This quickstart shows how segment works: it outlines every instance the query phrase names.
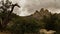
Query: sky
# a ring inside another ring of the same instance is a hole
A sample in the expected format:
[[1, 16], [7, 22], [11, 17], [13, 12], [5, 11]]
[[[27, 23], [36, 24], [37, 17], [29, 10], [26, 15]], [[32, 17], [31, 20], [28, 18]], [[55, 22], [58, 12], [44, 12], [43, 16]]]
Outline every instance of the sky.
[[35, 13], [36, 10], [40, 10], [42, 8], [48, 9], [51, 13], [60, 13], [60, 0], [9, 0], [12, 1], [14, 3], [19, 3], [17, 4], [21, 6], [21, 8], [15, 7], [14, 12], [15, 13], [20, 16], [28, 16]]

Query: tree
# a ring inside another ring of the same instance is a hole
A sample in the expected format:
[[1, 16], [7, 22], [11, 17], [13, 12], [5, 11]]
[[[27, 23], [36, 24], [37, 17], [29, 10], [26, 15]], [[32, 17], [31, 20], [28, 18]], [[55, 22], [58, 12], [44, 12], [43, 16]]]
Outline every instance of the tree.
[[[0, 16], [1, 20], [0, 25], [1, 29], [5, 28], [9, 22], [11, 18], [10, 16], [13, 11], [15, 6], [20, 7], [17, 3], [15, 4], [14, 4], [8, 0], [5, 1], [7, 2], [4, 2], [4, 0], [1, 1], [2, 6], [0, 6]], [[11, 9], [11, 10], [10, 11], [10, 9]]]

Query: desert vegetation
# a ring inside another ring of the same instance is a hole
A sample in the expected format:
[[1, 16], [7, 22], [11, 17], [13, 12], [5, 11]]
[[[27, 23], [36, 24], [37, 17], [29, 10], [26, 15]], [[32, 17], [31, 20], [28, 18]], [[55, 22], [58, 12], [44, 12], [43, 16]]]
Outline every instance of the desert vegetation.
[[[26, 33], [30, 34], [34, 33], [32, 34], [41, 34], [39, 33], [40, 29], [52, 30], [56, 31], [56, 34], [60, 34], [60, 14], [54, 13], [56, 14], [52, 14], [51, 12], [48, 12], [50, 11], [46, 9], [45, 11], [44, 8], [41, 8], [40, 11], [36, 10], [37, 11], [33, 14], [29, 16], [22, 17], [18, 15], [17, 15], [14, 13], [13, 12], [15, 6], [19, 7], [19, 8], [21, 7], [17, 4], [14, 4], [8, 0], [6, 0], [6, 2], [5, 4], [3, 0], [1, 1], [2, 5], [1, 7], [0, 5], [0, 32], [7, 32], [7, 31], [12, 34], [28, 34]], [[11, 9], [11, 10], [10, 11], [10, 9]]]

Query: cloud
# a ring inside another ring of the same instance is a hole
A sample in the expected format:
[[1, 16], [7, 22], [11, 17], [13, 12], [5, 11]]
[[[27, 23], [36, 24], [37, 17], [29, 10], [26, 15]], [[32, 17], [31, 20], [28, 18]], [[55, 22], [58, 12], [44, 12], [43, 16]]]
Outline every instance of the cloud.
[[[24, 15], [30, 15], [30, 14], [33, 14], [35, 12], [35, 10], [40, 10], [41, 8], [45, 8], [48, 9], [49, 11], [53, 13], [60, 13], [60, 4], [59, 4], [60, 3], [60, 0], [22, 0], [20, 1], [21, 11], [22, 13], [20, 15], [23, 14], [22, 16], [24, 16]], [[24, 13], [24, 14], [23, 14]], [[26, 14], [27, 13], [27, 14]]]
[[14, 3], [17, 3], [22, 7], [20, 8], [15, 7], [14, 12], [15, 13], [21, 16], [25, 16], [33, 14], [36, 10], [40, 10], [41, 8], [45, 8], [49, 10], [50, 12], [55, 13], [60, 13], [60, 0], [10, 0]]

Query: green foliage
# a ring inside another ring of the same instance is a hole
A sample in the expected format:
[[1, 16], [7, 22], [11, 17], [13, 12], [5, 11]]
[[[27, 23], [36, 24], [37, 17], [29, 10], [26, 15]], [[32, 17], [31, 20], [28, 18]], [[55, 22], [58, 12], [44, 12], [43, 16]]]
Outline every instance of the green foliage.
[[[18, 15], [14, 14], [10, 15], [13, 17], [10, 22], [11, 23], [12, 21], [13, 24], [12, 25], [10, 24], [11, 25], [10, 28], [8, 24], [8, 30], [12, 32], [16, 32], [17, 33], [18, 32], [19, 33], [23, 32], [21, 33], [28, 32], [38, 32], [40, 30], [38, 29], [44, 28], [51, 29], [52, 26], [52, 29], [57, 31], [59, 33], [60, 28], [59, 30], [60, 26], [60, 15], [59, 17], [60, 14], [54, 14], [50, 13], [49, 17], [44, 15], [43, 18], [43, 19], [38, 21], [37, 19], [30, 17], [31, 18], [23, 17], [19, 17]], [[51, 27], [50, 28], [50, 26], [51, 26]]]
[[8, 30], [12, 32], [17, 32], [15, 33], [20, 32], [38, 32], [40, 28], [44, 27], [43, 26], [43, 23], [41, 21], [35, 20], [37, 19], [30, 17], [32, 18], [22, 17], [21, 17], [15, 14], [12, 14], [11, 16], [12, 18], [7, 27]]
[[27, 19], [27, 20], [23, 18], [17, 18], [14, 22], [14, 23], [10, 28], [9, 26], [10, 29], [8, 30], [12, 30], [14, 32], [24, 32], [22, 33], [27, 32], [37, 32], [39, 30], [40, 26], [36, 21], [35, 19], [31, 18]]
[[[60, 14], [52, 14], [52, 13], [49, 13], [49, 16], [46, 15], [44, 14], [42, 19], [39, 18], [39, 20], [35, 19], [34, 17], [30, 17], [28, 18], [28, 17], [21, 17], [13, 13], [11, 13], [11, 15], [9, 14], [12, 11], [10, 9], [11, 9], [11, 7], [13, 8], [11, 5], [12, 5], [12, 2], [9, 2], [9, 0], [6, 1], [6, 3], [3, 2], [2, 0], [2, 6], [0, 7], [0, 26], [4, 19], [7, 19], [7, 16], [10, 15], [9, 17], [9, 21], [6, 26], [8, 27], [6, 28], [7, 30], [15, 33], [15, 32], [19, 34], [19, 33], [21, 33], [21, 32], [24, 33], [24, 32], [38, 32], [40, 28], [41, 29], [41, 28], [47, 28], [47, 29], [50, 29], [50, 30], [53, 29], [53, 30], [56, 30], [59, 33], [60, 32]], [[43, 8], [40, 10], [43, 13], [43, 12], [47, 12], [48, 10], [44, 11], [44, 8]], [[13, 5], [14, 7], [17, 4]], [[13, 10], [12, 10], [13, 11]], [[42, 11], [43, 11], [43, 12]], [[6, 17], [6, 18], [5, 18]], [[38, 18], [38, 17], [37, 17]], [[8, 21], [8, 20], [7, 21]], [[2, 25], [3, 25], [3, 24]]]

